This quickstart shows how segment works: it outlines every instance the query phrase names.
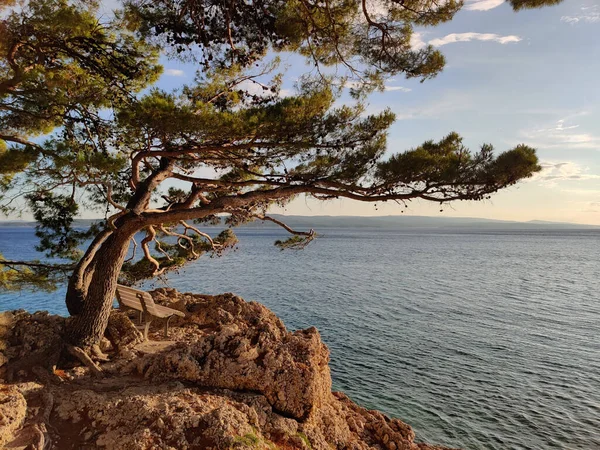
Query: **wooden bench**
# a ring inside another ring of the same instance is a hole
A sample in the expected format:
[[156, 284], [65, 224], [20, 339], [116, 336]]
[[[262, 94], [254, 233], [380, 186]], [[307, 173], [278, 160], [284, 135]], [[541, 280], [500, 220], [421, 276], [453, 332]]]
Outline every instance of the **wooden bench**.
[[185, 317], [184, 313], [174, 309], [155, 304], [152, 297], [149, 293], [129, 287], [121, 285], [117, 285], [116, 296], [120, 308], [125, 309], [132, 309], [140, 312], [139, 318], [140, 324], [144, 323], [144, 339], [147, 340], [148, 336], [148, 332], [150, 324], [154, 318], [166, 319], [164, 331], [165, 337], [168, 337], [168, 330], [169, 320], [174, 316]]

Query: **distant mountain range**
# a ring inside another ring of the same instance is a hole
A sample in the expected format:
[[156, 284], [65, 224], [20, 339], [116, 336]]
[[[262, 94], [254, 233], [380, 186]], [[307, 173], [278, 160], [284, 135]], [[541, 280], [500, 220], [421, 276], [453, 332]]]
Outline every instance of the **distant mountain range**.
[[[284, 222], [291, 227], [308, 228], [381, 228], [385, 229], [404, 228], [461, 228], [484, 229], [573, 229], [600, 230], [600, 226], [579, 224], [541, 221], [537, 220], [526, 222], [509, 221], [475, 218], [416, 216], [377, 216], [373, 217], [355, 216], [300, 216], [270, 215], [273, 217]], [[0, 227], [34, 227], [36, 222], [22, 221], [0, 221]], [[254, 223], [243, 225], [247, 227], [277, 227], [274, 223], [255, 221]], [[78, 224], [83, 227], [87, 226], [95, 220], [78, 220]]]

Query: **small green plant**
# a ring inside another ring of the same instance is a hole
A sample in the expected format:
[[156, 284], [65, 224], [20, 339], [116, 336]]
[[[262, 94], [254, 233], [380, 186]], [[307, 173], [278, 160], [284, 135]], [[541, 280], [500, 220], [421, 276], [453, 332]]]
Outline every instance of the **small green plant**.
[[234, 439], [234, 447], [241, 445], [243, 445], [251, 447], [257, 447], [260, 442], [260, 439], [253, 433], [248, 433], [243, 436], [239, 436]]
[[312, 449], [312, 446], [308, 438], [305, 434], [301, 432], [297, 432], [298, 437], [300, 437], [306, 446], [307, 448]]

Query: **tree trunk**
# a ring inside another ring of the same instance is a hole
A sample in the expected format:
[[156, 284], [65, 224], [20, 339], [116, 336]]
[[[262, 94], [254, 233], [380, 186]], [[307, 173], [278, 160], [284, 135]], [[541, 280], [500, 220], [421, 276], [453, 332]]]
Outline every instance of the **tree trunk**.
[[75, 316], [81, 313], [87, 292], [90, 277], [93, 272], [94, 265], [93, 263], [96, 253], [102, 244], [113, 232], [111, 229], [105, 229], [95, 237], [74, 270], [69, 280], [66, 297], [66, 304], [68, 311], [71, 316]]
[[[66, 301], [71, 302], [76, 298], [77, 306], [77, 312], [69, 326], [66, 336], [67, 340], [73, 345], [86, 349], [98, 343], [104, 334], [112, 307], [118, 279], [121, 269], [129, 247], [130, 240], [137, 230], [130, 227], [124, 227], [113, 232], [97, 249], [90, 264], [94, 273], [84, 278], [84, 286], [78, 286], [70, 282]], [[83, 302], [79, 301], [78, 297], [83, 295]]]

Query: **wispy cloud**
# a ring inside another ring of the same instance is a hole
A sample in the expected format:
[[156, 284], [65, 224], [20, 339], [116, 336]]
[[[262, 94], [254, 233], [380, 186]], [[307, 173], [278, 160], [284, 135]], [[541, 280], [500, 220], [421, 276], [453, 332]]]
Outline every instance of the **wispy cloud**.
[[541, 182], [545, 184], [556, 185], [557, 182], [562, 181], [577, 181], [596, 180], [600, 179], [600, 175], [589, 173], [589, 168], [580, 165], [572, 161], [547, 161], [541, 163], [542, 170], [532, 178], [535, 181]]
[[166, 69], [164, 72], [164, 74], [168, 76], [181, 77], [185, 77], [185, 73], [183, 70], [177, 69]]
[[[384, 90], [387, 91], [391, 92], [395, 91], [406, 92], [410, 92], [413, 90], [412, 89], [401, 86], [384, 85]], [[351, 80], [347, 80], [343, 86], [347, 89], [355, 89], [361, 86], [361, 82]], [[395, 81], [394, 77], [388, 81]]]
[[479, 106], [477, 99], [472, 94], [461, 91], [449, 90], [439, 97], [431, 101], [422, 103], [417, 106], [404, 108], [396, 113], [396, 120], [408, 120], [437, 119], [449, 116], [453, 116], [460, 112], [471, 110]]
[[502, 44], [521, 42], [522, 38], [515, 35], [510, 35], [504, 36], [492, 33], [477, 33], [473, 32], [457, 33], [453, 33], [440, 38], [438, 38], [427, 41], [425, 39], [426, 32], [415, 32], [411, 37], [411, 47], [416, 50], [423, 48], [428, 45], [439, 47], [445, 45], [453, 43], [475, 41], [473, 40], [496, 42]]
[[597, 4], [593, 6], [581, 7], [580, 9], [580, 13], [573, 15], [566, 15], [561, 17], [561, 21], [569, 24], [574, 25], [580, 23], [600, 23], [600, 8]]
[[466, 33], [453, 33], [441, 38], [434, 39], [428, 42], [429, 44], [437, 47], [453, 43], [462, 42], [467, 42], [475, 40], [484, 41], [491, 41], [503, 44], [514, 43], [522, 40], [519, 36], [513, 35], [503, 36], [492, 33], [480, 33], [468, 32]]
[[385, 87], [385, 91], [392, 91], [411, 92], [412, 90], [412, 89], [400, 86], [392, 86], [386, 85]]
[[466, 10], [477, 11], [485, 11], [493, 9], [503, 4], [506, 0], [468, 0], [465, 7]]
[[600, 137], [593, 134], [579, 131], [580, 125], [565, 125], [565, 120], [559, 120], [554, 126], [535, 129], [521, 132], [521, 137], [523, 137], [529, 145], [540, 148], [561, 148], [600, 149]]
[[564, 126], [565, 121], [565, 119], [560, 119], [562, 120], [557, 121], [556, 126], [552, 127], [553, 128], [548, 128], [537, 130], [537, 132], [547, 132], [562, 131], [574, 129], [581, 127], [579, 125]]

